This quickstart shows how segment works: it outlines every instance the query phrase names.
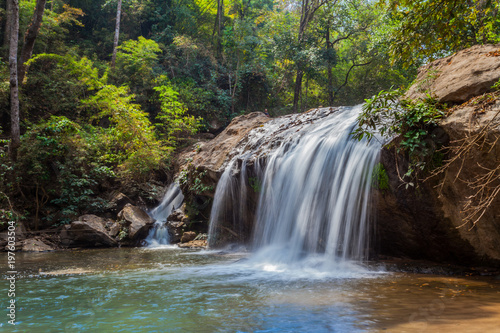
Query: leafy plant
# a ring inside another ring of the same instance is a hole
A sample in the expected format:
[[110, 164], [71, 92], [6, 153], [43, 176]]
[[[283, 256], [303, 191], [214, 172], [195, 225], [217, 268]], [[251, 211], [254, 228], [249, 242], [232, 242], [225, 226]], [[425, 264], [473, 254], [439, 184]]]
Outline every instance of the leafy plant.
[[428, 159], [432, 156], [436, 148], [432, 140], [431, 130], [437, 126], [438, 120], [443, 117], [444, 113], [440, 108], [436, 100], [429, 96], [423, 101], [400, 100], [401, 90], [392, 90], [390, 91], [382, 91], [371, 99], [366, 100], [362, 112], [358, 118], [358, 127], [353, 131], [353, 136], [360, 140], [364, 138], [370, 140], [379, 135], [384, 138], [388, 139], [399, 137], [396, 150], [399, 152], [404, 152], [408, 154], [410, 161], [406, 177], [414, 177], [418, 172], [422, 171], [426, 168]]

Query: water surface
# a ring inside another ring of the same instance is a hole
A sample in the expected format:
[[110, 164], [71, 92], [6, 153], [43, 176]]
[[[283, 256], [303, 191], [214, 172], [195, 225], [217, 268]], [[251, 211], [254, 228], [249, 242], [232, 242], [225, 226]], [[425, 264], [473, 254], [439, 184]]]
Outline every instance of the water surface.
[[[325, 271], [323, 265], [316, 265], [313, 257], [293, 266], [283, 266], [267, 263], [261, 258], [247, 258], [247, 254], [184, 250], [173, 247], [154, 249], [115, 249], [70, 251], [47, 253], [17, 253], [17, 263], [20, 274], [17, 284], [17, 324], [14, 329], [7, 323], [6, 314], [2, 315], [0, 332], [379, 332], [497, 332], [500, 325], [500, 282], [489, 278], [471, 278], [389, 273], [377, 268], [367, 268], [345, 263]], [[4, 275], [1, 284], [1, 306], [5, 309], [7, 305], [7, 282]], [[6, 257], [3, 253], [0, 257], [0, 268], [5, 272]]]

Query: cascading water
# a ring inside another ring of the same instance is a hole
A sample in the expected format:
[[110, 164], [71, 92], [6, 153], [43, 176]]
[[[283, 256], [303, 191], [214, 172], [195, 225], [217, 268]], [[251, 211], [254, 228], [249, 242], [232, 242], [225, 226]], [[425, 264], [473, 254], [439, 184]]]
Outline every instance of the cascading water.
[[167, 189], [161, 203], [148, 214], [156, 221], [154, 225], [145, 241], [151, 247], [162, 245], [169, 245], [169, 237], [167, 223], [168, 216], [182, 205], [184, 197], [177, 183], [172, 183]]
[[[221, 229], [232, 223], [233, 232], [238, 232], [245, 217], [246, 198], [252, 189], [259, 192], [253, 232], [253, 246], [257, 253], [253, 256], [269, 262], [289, 264], [312, 258], [323, 265], [365, 258], [368, 245], [369, 207], [372, 173], [377, 162], [380, 145], [375, 139], [370, 143], [353, 140], [350, 136], [361, 107], [323, 108], [303, 114], [273, 119], [262, 127], [252, 131], [234, 158], [230, 161], [217, 186], [210, 224], [209, 245], [214, 245]], [[249, 178], [259, 178], [259, 184], [252, 186]]]

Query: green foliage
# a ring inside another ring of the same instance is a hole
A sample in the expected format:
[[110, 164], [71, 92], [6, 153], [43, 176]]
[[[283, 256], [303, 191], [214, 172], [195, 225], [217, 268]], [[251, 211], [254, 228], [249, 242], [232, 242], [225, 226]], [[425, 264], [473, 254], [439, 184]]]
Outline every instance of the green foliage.
[[388, 0], [380, 2], [388, 4], [389, 17], [397, 23], [390, 33], [391, 39], [391, 45], [390, 50], [392, 58], [408, 65], [417, 60], [427, 61], [476, 44], [496, 43], [500, 42], [500, 3], [496, 1], [470, 0], [466, 1], [444, 0], [407, 0], [399, 1]]
[[200, 172], [196, 170], [192, 171], [184, 170], [179, 174], [178, 181], [179, 185], [183, 186], [187, 188], [191, 194], [197, 195], [201, 195], [206, 192], [214, 190], [213, 186], [208, 186], [203, 183], [203, 179], [206, 175], [207, 171]]
[[[114, 175], [110, 168], [99, 163], [96, 149], [86, 140], [88, 135], [80, 125], [64, 117], [51, 117], [50, 119], [32, 128], [22, 137], [19, 157], [14, 166], [14, 170], [23, 170], [18, 175], [17, 181], [21, 191], [34, 193], [36, 204], [36, 216], [43, 210], [48, 221], [67, 224], [83, 212], [100, 212], [104, 207], [104, 200], [98, 196], [99, 185], [112, 179]], [[29, 203], [27, 208], [32, 208], [33, 203]]]
[[358, 128], [353, 132], [353, 136], [360, 140], [364, 138], [371, 140], [377, 135], [387, 139], [397, 136], [400, 138], [397, 147], [397, 151], [407, 153], [410, 159], [410, 163], [409, 168], [405, 176], [412, 177], [427, 167], [427, 161], [435, 151], [435, 147], [432, 140], [431, 130], [437, 125], [438, 121], [445, 114], [440, 109], [436, 101], [429, 97], [423, 101], [415, 102], [408, 100], [400, 100], [401, 90], [392, 90], [390, 91], [382, 91], [371, 99], [366, 100], [366, 102], [363, 106], [363, 111], [358, 118]]
[[260, 193], [262, 189], [262, 183], [258, 178], [254, 177], [250, 177], [249, 180], [249, 184], [251, 188], [252, 188], [255, 193]]
[[120, 241], [124, 239], [129, 235], [129, 231], [128, 228], [124, 227], [120, 230], [120, 231], [118, 235], [118, 240], [120, 240]]
[[496, 82], [492, 87], [492, 89], [496, 90], [500, 90], [500, 80]]
[[178, 99], [179, 93], [173, 89], [171, 85], [161, 85], [154, 88], [158, 94], [161, 105], [161, 110], [156, 118], [160, 122], [155, 125], [168, 143], [174, 144], [181, 133], [194, 134], [197, 132], [201, 125], [200, 120], [186, 114], [187, 109], [185, 107]]
[[112, 163], [118, 163], [117, 167], [122, 176], [138, 181], [145, 181], [152, 171], [162, 167], [163, 162], [167, 160], [173, 147], [167, 146], [157, 139], [153, 126], [138, 104], [133, 103], [134, 96], [128, 93], [128, 87], [118, 87], [111, 85], [106, 85], [93, 96], [83, 102], [100, 110], [97, 119], [108, 119], [112, 125], [104, 130], [100, 141], [105, 145], [105, 151], [102, 155], [103, 162]]
[[378, 163], [374, 168], [372, 175], [372, 187], [376, 188], [380, 190], [384, 191], [389, 189], [389, 178], [387, 174], [386, 170], [382, 163]]

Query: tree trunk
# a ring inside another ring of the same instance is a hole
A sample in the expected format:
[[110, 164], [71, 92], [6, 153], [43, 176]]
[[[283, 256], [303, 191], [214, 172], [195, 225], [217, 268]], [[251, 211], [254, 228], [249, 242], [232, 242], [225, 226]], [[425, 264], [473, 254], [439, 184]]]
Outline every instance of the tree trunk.
[[329, 23], [326, 30], [326, 43], [328, 59], [327, 60], [327, 67], [328, 85], [327, 90], [328, 88], [328, 106], [333, 106], [334, 96], [333, 81], [332, 66], [331, 51], [333, 47], [331, 46], [333, 46], [330, 40], [330, 28]]
[[4, 39], [3, 44], [6, 54], [8, 53], [9, 44], [10, 40], [10, 33], [12, 18], [12, 8], [11, 10], [12, 4], [10, 0], [6, 0], [6, 10], [5, 19], [6, 17], [5, 24]]
[[302, 81], [304, 73], [301, 69], [298, 69], [297, 71], [295, 83], [294, 95], [293, 110], [294, 112], [298, 112], [298, 107], [300, 98], [302, 83]]
[[116, 61], [117, 49], [119, 41], [120, 26], [121, 14], [122, 4], [122, 0], [118, 0], [117, 9], [116, 21], [115, 30], [114, 41], [113, 52], [112, 56], [111, 67], [114, 68], [115, 66]]
[[9, 148], [9, 154], [12, 160], [16, 160], [17, 154], [17, 150], [20, 145], [19, 104], [19, 90], [18, 83], [17, 62], [19, 27], [19, 0], [6, 0], [11, 2], [11, 21], [9, 55], [10, 79], [11, 128], [11, 140]]
[[28, 29], [25, 35], [24, 39], [24, 43], [21, 52], [18, 67], [18, 80], [20, 85], [24, 84], [23, 83], [27, 68], [26, 62], [31, 58], [36, 38], [37, 38], [42, 23], [46, 2], [46, 0], [37, 0], [36, 6], [31, 24]]
[[217, 53], [217, 57], [221, 59], [222, 53], [222, 41], [221, 37], [222, 31], [224, 27], [223, 23], [224, 13], [224, 4], [223, 0], [217, 0], [217, 12], [213, 35], [217, 34], [216, 47]]
[[[303, 42], [308, 25], [313, 18], [316, 11], [322, 6], [330, 2], [333, 7], [337, 2], [337, 0], [302, 0], [301, 11], [301, 15], [298, 36], [298, 42], [299, 48]], [[298, 108], [299, 98], [301, 91], [303, 72], [303, 66], [299, 63], [297, 66], [296, 82], [295, 83], [294, 96], [293, 111], [297, 112]]]

